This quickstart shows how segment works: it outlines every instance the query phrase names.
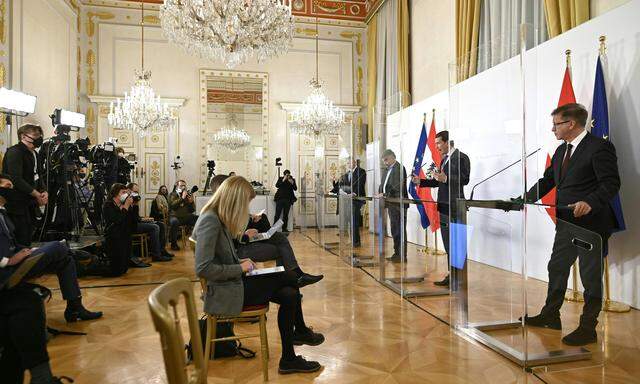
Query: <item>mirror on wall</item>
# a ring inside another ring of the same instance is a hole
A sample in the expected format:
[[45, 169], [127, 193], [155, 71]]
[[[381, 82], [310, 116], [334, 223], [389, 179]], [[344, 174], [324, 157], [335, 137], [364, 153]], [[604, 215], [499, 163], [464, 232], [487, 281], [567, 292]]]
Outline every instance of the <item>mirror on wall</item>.
[[[207, 161], [215, 160], [215, 174], [227, 174], [233, 172], [251, 181], [266, 182], [266, 153], [268, 149], [267, 80], [267, 73], [201, 70], [201, 99], [202, 107], [201, 123], [202, 161], [201, 178], [205, 179], [208, 172]], [[225, 129], [233, 130], [234, 134], [227, 137], [230, 144], [222, 145], [214, 140], [215, 135]], [[244, 141], [240, 138], [231, 136], [244, 136], [246, 146], [234, 149], [234, 144]]]

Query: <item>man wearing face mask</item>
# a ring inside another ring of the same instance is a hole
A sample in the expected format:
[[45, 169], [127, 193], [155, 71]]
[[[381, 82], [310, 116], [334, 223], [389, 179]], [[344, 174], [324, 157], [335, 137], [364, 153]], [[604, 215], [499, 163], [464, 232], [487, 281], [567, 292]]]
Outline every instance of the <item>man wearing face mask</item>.
[[187, 183], [183, 180], [179, 180], [176, 184], [174, 191], [169, 196], [168, 200], [170, 212], [170, 231], [171, 249], [176, 251], [180, 249], [177, 243], [178, 232], [180, 225], [187, 225], [194, 226], [198, 218], [198, 217], [195, 213], [195, 204], [193, 196], [187, 189]]
[[41, 173], [39, 169], [36, 149], [43, 145], [43, 130], [39, 125], [25, 124], [19, 128], [17, 132], [19, 143], [8, 149], [3, 162], [2, 172], [11, 177], [15, 188], [7, 194], [7, 200], [6, 209], [10, 218], [15, 225], [15, 241], [22, 246], [27, 246], [31, 244], [34, 227], [34, 210], [39, 206], [45, 206], [48, 202], [48, 193], [42, 190], [42, 184], [39, 176]]

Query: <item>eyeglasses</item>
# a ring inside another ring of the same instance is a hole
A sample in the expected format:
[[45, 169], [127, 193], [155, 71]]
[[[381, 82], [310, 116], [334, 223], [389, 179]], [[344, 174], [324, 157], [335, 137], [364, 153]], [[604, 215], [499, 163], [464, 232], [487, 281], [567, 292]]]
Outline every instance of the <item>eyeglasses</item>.
[[568, 121], [564, 121], [556, 123], [552, 123], [553, 127], [553, 128], [557, 128], [557, 126], [570, 122], [572, 121], [570, 120], [566, 120]]

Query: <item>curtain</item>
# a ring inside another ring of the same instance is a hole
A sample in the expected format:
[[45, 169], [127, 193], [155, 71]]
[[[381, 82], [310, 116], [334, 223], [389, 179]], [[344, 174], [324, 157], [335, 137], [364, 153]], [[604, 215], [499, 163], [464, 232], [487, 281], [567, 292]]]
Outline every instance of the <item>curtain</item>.
[[589, 0], [544, 0], [548, 34], [552, 38], [584, 22], [589, 20], [590, 16]]
[[367, 29], [367, 108], [367, 120], [368, 124], [367, 129], [367, 142], [372, 142], [374, 137], [374, 107], [376, 103], [377, 55], [376, 45], [377, 31], [377, 15], [374, 15], [369, 22]]
[[520, 29], [525, 28], [526, 49], [531, 48], [547, 40], [547, 28], [544, 13], [544, 5], [543, 0], [486, 0], [481, 2], [478, 53], [478, 72], [481, 72], [498, 64], [520, 53]]
[[475, 75], [477, 70], [478, 41], [479, 37], [480, 7], [481, 0], [456, 0], [456, 51], [457, 73], [457, 80], [460, 81], [464, 80], [471, 76]]
[[409, 53], [409, 34], [410, 28], [409, 5], [408, 0], [397, 0], [398, 14], [397, 24], [398, 52], [398, 84], [399, 92], [404, 95], [402, 102], [402, 106], [405, 107], [409, 106], [411, 102], [410, 87], [410, 73], [409, 62], [410, 58]]

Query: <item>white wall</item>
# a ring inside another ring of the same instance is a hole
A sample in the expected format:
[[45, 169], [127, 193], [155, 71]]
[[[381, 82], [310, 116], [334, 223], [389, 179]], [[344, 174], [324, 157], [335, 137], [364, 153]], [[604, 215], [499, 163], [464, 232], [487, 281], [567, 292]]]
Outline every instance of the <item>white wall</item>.
[[[165, 40], [158, 26], [151, 26], [145, 29], [145, 66], [152, 70], [153, 87], [161, 96], [186, 98], [187, 102], [180, 112], [180, 145], [179, 152], [185, 164], [182, 176], [193, 182], [198, 180], [201, 166], [200, 153], [206, 150], [206, 146], [199, 136], [200, 110], [199, 69], [227, 69], [217, 63], [212, 63], [188, 55], [181, 49]], [[288, 154], [286, 132], [286, 113], [279, 108], [279, 102], [302, 101], [308, 93], [307, 83], [315, 74], [315, 44], [312, 38], [296, 37], [287, 55], [260, 64], [253, 62], [234, 68], [239, 71], [267, 72], [269, 76], [268, 106], [269, 110], [269, 164], [273, 163], [273, 158], [282, 156], [285, 167], [290, 167], [295, 158], [295, 154]], [[133, 70], [139, 67], [140, 54], [139, 37], [139, 27], [110, 22], [99, 22], [98, 28], [97, 67], [97, 93], [104, 95], [121, 95], [128, 90], [134, 79]], [[320, 77], [325, 83], [327, 95], [337, 104], [352, 104], [354, 100], [354, 49], [351, 41], [338, 40], [341, 28], [321, 26], [320, 57]], [[269, 169], [269, 180], [274, 180], [275, 169]], [[124, 9], [115, 17], [121, 19]], [[126, 11], [132, 18], [137, 13]]]
[[[557, 145], [550, 131], [550, 111], [557, 105], [565, 64], [564, 50], [571, 49], [573, 82], [577, 100], [589, 109], [591, 105], [599, 35], [606, 35], [608, 56], [607, 81], [611, 139], [616, 146], [622, 182], [621, 195], [628, 230], [611, 237], [609, 254], [612, 298], [640, 308], [640, 248], [636, 240], [640, 235], [640, 200], [634, 197], [640, 185], [640, 158], [637, 151], [640, 146], [640, 138], [636, 135], [640, 111], [640, 25], [636, 22], [640, 10], [640, 1], [635, 0], [583, 24], [527, 52], [524, 62], [527, 142], [527, 153], [542, 145], [543, 151], [529, 160], [528, 186], [543, 172], [547, 151], [553, 151]], [[471, 183], [465, 190], [467, 197], [473, 184], [520, 157], [522, 152], [521, 135], [523, 111], [520, 64], [518, 56], [457, 85], [449, 96], [446, 91], [414, 105], [394, 118], [404, 121], [396, 128], [409, 131], [404, 134], [403, 162], [408, 169], [412, 163], [423, 114], [434, 108], [450, 111], [447, 118], [456, 146], [471, 157]], [[474, 217], [477, 242], [471, 244], [471, 258], [509, 270], [521, 272], [520, 246], [523, 240], [519, 235], [521, 220], [518, 213], [504, 214], [493, 212], [484, 217]], [[530, 209], [528, 219], [528, 274], [543, 281], [547, 279], [546, 267], [552, 242], [553, 225], [542, 209]], [[477, 188], [475, 199], [504, 199], [518, 195], [522, 189], [520, 173], [515, 169], [498, 177], [495, 182]], [[409, 215], [409, 239], [421, 240], [416, 211]], [[398, 132], [388, 132], [387, 140], [391, 143]], [[437, 130], [448, 124], [442, 121]]]
[[[41, 124], [47, 136], [53, 133], [49, 116], [55, 108], [64, 108], [75, 112], [77, 104], [77, 87], [76, 83], [77, 71], [76, 59], [77, 47], [76, 13], [62, 0], [22, 0], [13, 2], [12, 27], [11, 35], [12, 43], [12, 88], [38, 97], [35, 114], [29, 117], [27, 121], [34, 121]], [[12, 135], [12, 143], [18, 141], [13, 130]]]

